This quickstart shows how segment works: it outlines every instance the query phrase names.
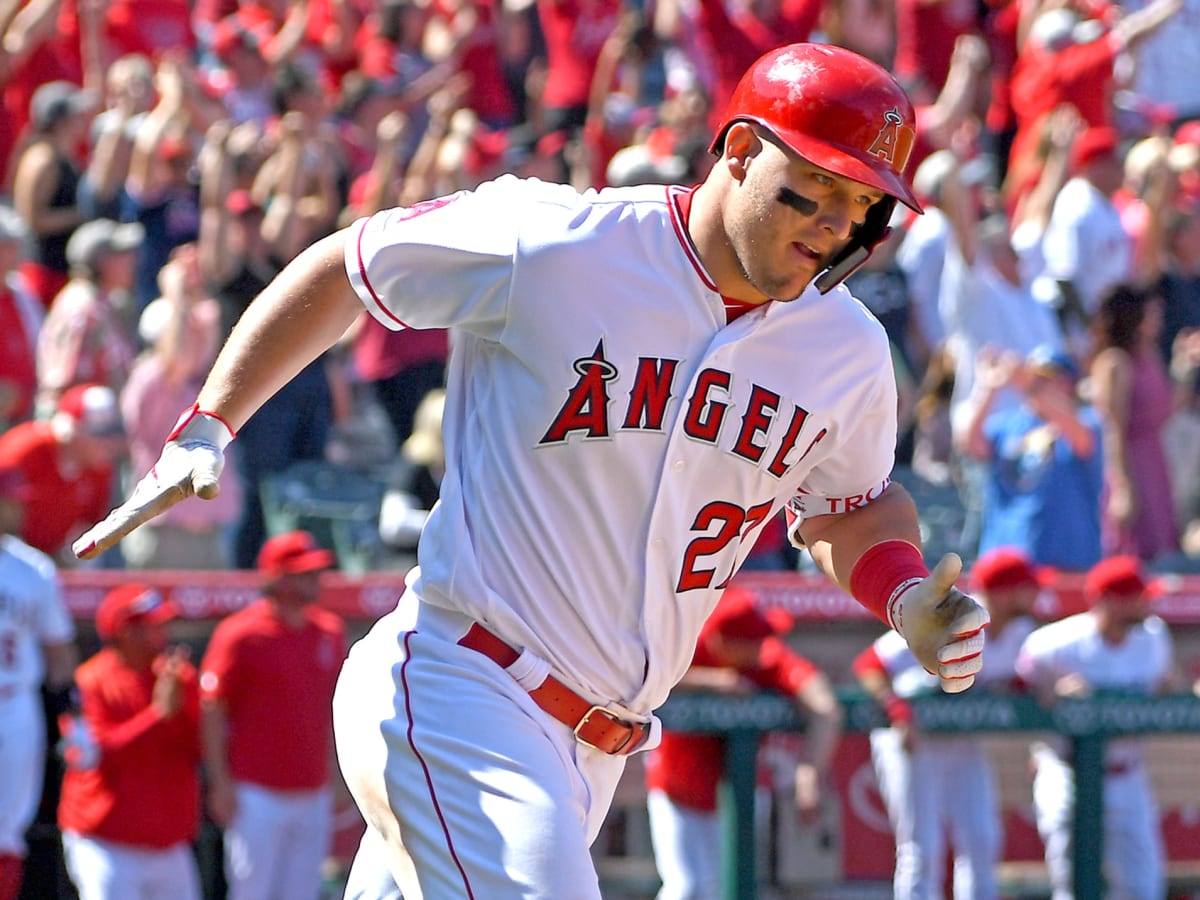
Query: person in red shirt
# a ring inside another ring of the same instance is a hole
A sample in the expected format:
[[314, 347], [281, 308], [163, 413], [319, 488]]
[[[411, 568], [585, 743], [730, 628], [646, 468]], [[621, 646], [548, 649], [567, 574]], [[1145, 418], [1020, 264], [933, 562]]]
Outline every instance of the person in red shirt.
[[[1142, 8], [1118, 18], [1110, 26], [1097, 19], [1081, 19], [1077, 13], [1064, 8], [1044, 11], [1035, 18], [1015, 60], [1011, 83], [1011, 98], [1016, 117], [1016, 128], [1008, 164], [1019, 173], [1030, 166], [1030, 160], [1036, 156], [1045, 117], [1065, 102], [1075, 106], [1087, 127], [1113, 126], [1113, 96], [1118, 87], [1117, 64], [1120, 55], [1145, 39], [1180, 10], [1181, 0], [1155, 0]], [[1026, 191], [1036, 180], [1036, 172], [1026, 178]]]
[[543, 110], [542, 131], [547, 134], [562, 130], [574, 136], [580, 133], [586, 121], [590, 91], [601, 52], [608, 37], [617, 27], [620, 16], [620, 4], [615, 0], [537, 0], [536, 6], [546, 46], [546, 64], [545, 87], [540, 99]]
[[173, 606], [155, 589], [135, 583], [114, 588], [105, 596], [96, 614], [96, 630], [106, 646], [75, 670], [81, 713], [78, 721], [63, 723], [63, 733], [71, 738], [57, 814], [68, 871], [81, 900], [119, 900], [170, 897], [174, 900], [200, 900], [199, 874], [191, 848], [199, 823], [199, 693], [197, 676], [184, 647], [168, 647], [167, 623], [177, 615]]
[[37, 514], [25, 516], [18, 535], [23, 541], [66, 564], [72, 555], [59, 552], [83, 531], [84, 525], [109, 508], [116, 462], [128, 451], [115, 393], [109, 387], [85, 382], [64, 392], [53, 419], [22, 422], [0, 435], [0, 464], [20, 469], [29, 487], [29, 508]]
[[29, 229], [11, 206], [0, 205], [0, 434], [11, 425], [28, 420], [32, 416], [37, 385], [36, 366], [36, 343], [44, 317], [41, 303], [18, 270], [19, 259], [24, 245], [30, 236]]
[[319, 574], [334, 564], [333, 554], [319, 547], [309, 532], [295, 530], [266, 540], [256, 561], [264, 580], [263, 597], [217, 624], [201, 666], [202, 724], [205, 763], [209, 779], [209, 810], [214, 821], [224, 829], [225, 864], [230, 900], [260, 900], [265, 897], [316, 900], [321, 886], [321, 866], [330, 845], [333, 800], [329, 788], [332, 754], [332, 699], [336, 679], [347, 650], [346, 628], [339, 616], [315, 606], [320, 592]]
[[[841, 734], [843, 712], [826, 677], [812, 663], [790, 650], [779, 635], [785, 629], [756, 606], [752, 595], [733, 589], [726, 591], [701, 631], [691, 667], [679, 686], [737, 695], [756, 689], [773, 690], [791, 698], [807, 717], [806, 755], [795, 771], [795, 800], [803, 820], [815, 816], [821, 803], [822, 787]], [[664, 731], [661, 743], [646, 759], [647, 804], [654, 854], [662, 884], [659, 898], [717, 898], [721, 888], [717, 784], [724, 774], [724, 746], [722, 737]]]

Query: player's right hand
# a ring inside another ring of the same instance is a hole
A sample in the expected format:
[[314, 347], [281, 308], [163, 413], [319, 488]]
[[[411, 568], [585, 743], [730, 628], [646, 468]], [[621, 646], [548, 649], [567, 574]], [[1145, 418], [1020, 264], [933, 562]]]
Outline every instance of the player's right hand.
[[975, 600], [957, 589], [955, 583], [961, 573], [962, 561], [956, 554], [948, 553], [941, 560], [931, 574], [903, 592], [892, 603], [888, 611], [893, 626], [906, 640], [913, 654], [926, 670], [938, 676], [941, 689], [948, 693], [957, 693], [969, 688], [982, 665], [984, 629], [991, 620], [987, 610]]
[[195, 405], [181, 416], [165, 445], [159, 458], [147, 475], [138, 482], [128, 500], [109, 513], [107, 517], [83, 534], [71, 547], [77, 558], [91, 559], [106, 551], [135, 529], [192, 494], [210, 500], [219, 494], [219, 477], [224, 465], [224, 450], [234, 438], [234, 433], [219, 417], [201, 411]]

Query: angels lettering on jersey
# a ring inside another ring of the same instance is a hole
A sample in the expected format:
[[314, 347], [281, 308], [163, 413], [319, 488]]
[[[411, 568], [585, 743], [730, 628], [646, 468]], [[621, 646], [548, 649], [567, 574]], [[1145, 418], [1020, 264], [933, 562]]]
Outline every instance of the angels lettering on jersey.
[[[810, 413], [794, 404], [781, 413], [782, 399], [778, 393], [754, 383], [741, 403], [735, 401], [732, 373], [710, 366], [700, 372], [691, 393], [682, 399], [685, 408], [683, 430], [690, 438], [716, 446], [730, 411], [738, 407], [745, 410], [736, 426], [738, 431], [730, 452], [755, 466], [767, 459], [766, 471], [779, 480], [826, 436], [825, 428], [808, 437], [804, 427]], [[590, 356], [574, 360], [573, 369], [579, 379], [568, 389], [567, 397], [539, 443], [543, 445], [565, 443], [574, 432], [586, 438], [609, 438], [614, 432], [614, 422], [619, 430], [647, 430], [663, 432], [669, 403], [676, 396], [675, 379], [680, 360], [646, 357], [638, 359], [632, 385], [624, 404], [614, 404], [609, 387], [621, 374], [616, 365], [606, 358], [602, 339]], [[806, 442], [797, 455], [802, 437]]]

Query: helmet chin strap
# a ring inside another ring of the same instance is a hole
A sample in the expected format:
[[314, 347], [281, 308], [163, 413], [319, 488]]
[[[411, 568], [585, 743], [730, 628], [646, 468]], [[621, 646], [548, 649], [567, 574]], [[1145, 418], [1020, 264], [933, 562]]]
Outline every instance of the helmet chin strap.
[[848, 253], [843, 253], [837, 261], [817, 275], [813, 282], [815, 286], [822, 295], [827, 293], [860, 268], [870, 257], [871, 251], [860, 245], [850, 247]]
[[886, 239], [892, 230], [889, 223], [897, 202], [896, 197], [887, 196], [872, 205], [863, 221], [855, 230], [850, 241], [833, 262], [815, 278], [814, 285], [822, 295], [827, 293], [862, 266], [869, 258], [875, 247]]

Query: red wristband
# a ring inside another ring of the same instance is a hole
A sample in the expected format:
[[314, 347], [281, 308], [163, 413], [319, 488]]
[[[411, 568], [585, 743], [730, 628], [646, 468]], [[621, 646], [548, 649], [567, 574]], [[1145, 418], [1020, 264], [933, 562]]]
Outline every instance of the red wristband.
[[899, 589], [911, 583], [928, 577], [929, 571], [918, 548], [907, 541], [895, 539], [875, 543], [863, 553], [853, 567], [850, 578], [851, 593], [862, 605], [891, 627], [895, 624], [891, 621], [889, 608]]

